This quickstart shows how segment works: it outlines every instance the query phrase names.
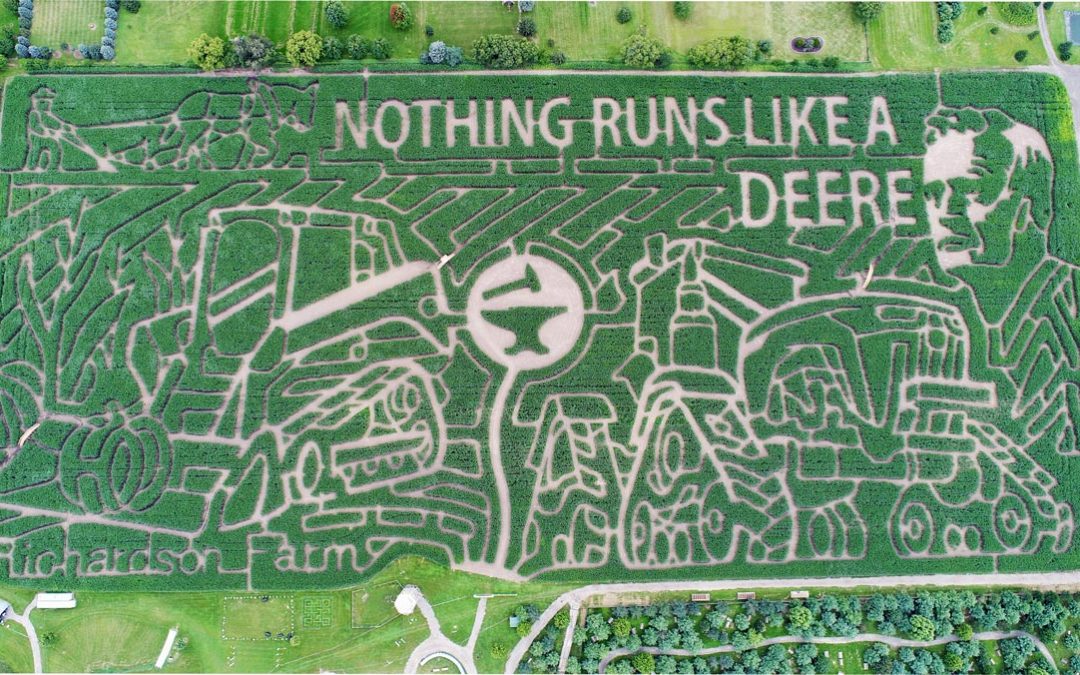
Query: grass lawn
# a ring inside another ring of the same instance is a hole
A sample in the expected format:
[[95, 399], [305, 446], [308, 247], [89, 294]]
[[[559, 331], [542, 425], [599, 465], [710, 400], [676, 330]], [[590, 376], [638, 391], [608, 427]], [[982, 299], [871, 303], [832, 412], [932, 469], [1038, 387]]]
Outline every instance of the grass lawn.
[[[150, 670], [171, 627], [179, 627], [178, 648], [164, 672], [316, 672], [323, 669], [341, 672], [401, 672], [411, 651], [430, 634], [419, 610], [407, 616], [395, 616], [378, 628], [353, 627], [353, 596], [358, 587], [349, 589], [269, 593], [269, 602], [262, 602], [260, 594], [200, 592], [142, 593], [77, 592], [78, 606], [75, 610], [39, 610], [31, 614], [39, 635], [52, 631], [58, 639], [43, 648], [45, 671], [68, 672]], [[422, 559], [408, 558], [396, 561], [375, 576], [364, 587], [395, 589], [410, 582], [419, 586], [433, 605], [444, 633], [455, 641], [467, 642], [479, 601], [472, 594], [511, 593], [516, 595], [490, 598], [476, 652], [477, 665], [482, 672], [501, 672], [505, 658], [491, 657], [492, 644], [499, 642], [509, 651], [519, 638], [508, 626], [509, 615], [521, 604], [531, 602], [542, 608], [570, 586], [538, 583], [518, 584], [447, 570]], [[33, 670], [29, 645], [19, 626], [8, 624], [0, 628], [0, 660], [17, 672]], [[0, 595], [21, 611], [34, 593], [15, 587], [1, 587]], [[293, 640], [277, 639], [277, 632], [294, 632]], [[268, 629], [275, 639], [264, 639]]]
[[[1038, 26], [1017, 27], [1005, 23], [994, 8], [979, 17], [977, 10], [983, 5], [979, 3], [965, 3], [965, 9], [956, 26], [956, 36], [951, 44], [941, 45], [936, 40], [936, 17], [933, 3], [884, 3], [883, 13], [870, 28], [871, 61], [875, 67], [884, 70], [928, 70], [936, 68], [1015, 67], [1019, 65], [1013, 55], [1019, 50], [1027, 50], [1029, 54], [1023, 65], [1046, 64], [1047, 57], [1040, 38], [1029, 40], [1027, 35]], [[993, 27], [999, 28], [996, 35], [990, 32]]]
[[180, 64], [188, 61], [187, 48], [196, 37], [204, 32], [213, 35], [224, 35], [225, 16], [230, 3], [211, 0], [160, 0], [143, 3], [140, 13], [134, 15], [121, 10], [117, 40], [117, 64], [125, 65], [148, 64]]
[[9, 621], [0, 626], [0, 672], [33, 672], [33, 666], [32, 655], [29, 642], [22, 627], [14, 622]]
[[[1049, 10], [1046, 10], [1047, 21], [1051, 37], [1051, 42], [1055, 47], [1066, 40], [1066, 31], [1064, 13], [1067, 11], [1080, 12], [1080, 2], [1055, 2]], [[1080, 48], [1076, 51], [1080, 54]]]
[[[32, 40], [35, 44], [46, 45], [58, 51], [62, 44], [67, 44], [73, 49], [80, 43], [91, 44], [100, 42], [104, 29], [105, 0], [39, 0], [35, 4], [32, 32]], [[118, 31], [118, 45], [122, 39]]]

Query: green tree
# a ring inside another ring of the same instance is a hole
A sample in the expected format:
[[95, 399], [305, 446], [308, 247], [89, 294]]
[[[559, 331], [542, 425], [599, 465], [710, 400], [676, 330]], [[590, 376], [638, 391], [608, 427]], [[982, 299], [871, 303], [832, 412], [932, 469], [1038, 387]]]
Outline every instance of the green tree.
[[634, 68], [645, 69], [656, 68], [662, 57], [667, 51], [663, 44], [659, 39], [649, 36], [644, 26], [643, 26], [623, 42], [621, 53], [623, 63]]
[[351, 59], [360, 60], [372, 55], [372, 44], [370, 39], [357, 34], [351, 34], [346, 41], [346, 49]]
[[537, 26], [534, 20], [529, 17], [524, 17], [519, 20], [516, 30], [518, 34], [524, 37], [531, 37], [535, 35], [537, 31]]
[[324, 8], [324, 14], [328, 23], [335, 28], [343, 28], [348, 24], [349, 18], [348, 12], [343, 3], [339, 0], [329, 0]]
[[286, 58], [295, 67], [310, 67], [316, 64], [322, 56], [323, 42], [320, 36], [311, 31], [302, 30], [292, 34], [288, 39], [285, 50]]
[[211, 37], [204, 32], [194, 40], [188, 48], [188, 54], [197, 66], [205, 71], [211, 71], [223, 68], [225, 64], [225, 56], [226, 52], [225, 41], [219, 37]]
[[813, 615], [810, 609], [804, 606], [794, 606], [788, 613], [788, 622], [794, 629], [803, 630], [808, 629], [813, 621]]
[[523, 67], [535, 64], [539, 55], [538, 47], [528, 40], [507, 35], [494, 34], [483, 36], [473, 43], [474, 57], [477, 62], [486, 67], [500, 69], [507, 69]]
[[567, 609], [563, 609], [554, 616], [553, 624], [557, 629], [563, 630], [568, 626], [570, 621], [569, 612]]
[[389, 59], [392, 54], [392, 47], [386, 38], [376, 38], [371, 44], [371, 56], [378, 60], [382, 60]]
[[654, 656], [650, 653], [639, 653], [634, 655], [631, 661], [631, 664], [636, 671], [646, 675], [653, 673], [655, 669], [655, 663]]
[[322, 50], [320, 59], [326, 61], [334, 61], [342, 58], [344, 51], [344, 44], [337, 38], [332, 36], [328, 36], [323, 39]]
[[396, 3], [390, 6], [390, 20], [391, 24], [395, 29], [403, 31], [408, 30], [412, 25], [413, 20], [411, 11], [405, 3]]
[[741, 36], [726, 37], [716, 38], [692, 47], [687, 54], [688, 61], [694, 68], [731, 70], [744, 67], [753, 61], [756, 48], [754, 43]]
[[1025, 61], [1028, 55], [1028, 50], [1018, 50], [1014, 55], [1014, 59], [1018, 62], [1022, 62]]
[[685, 22], [690, 17], [692, 9], [692, 3], [685, 0], [680, 0], [673, 3], [673, 11], [676, 18]]
[[251, 34], [244, 36], [237, 36], [231, 40], [233, 58], [238, 66], [251, 69], [258, 69], [270, 65], [276, 57], [275, 45], [269, 38], [256, 34]]
[[910, 633], [912, 639], [920, 641], [929, 641], [934, 639], [935, 635], [935, 626], [932, 620], [922, 615], [916, 615], [911, 617], [910, 622], [911, 626]]
[[618, 9], [616, 13], [616, 17], [617, 21], [621, 24], [629, 23], [631, 21], [633, 16], [631, 10], [627, 7], [623, 6]]
[[865, 24], [869, 23], [880, 15], [883, 9], [883, 2], [852, 2], [852, 9], [856, 19]]
[[974, 632], [971, 626], [965, 623], [956, 627], [955, 633], [960, 640], [966, 641], [972, 639]]
[[490, 654], [493, 658], [502, 659], [506, 657], [508, 653], [507, 646], [501, 642], [493, 642], [490, 648]]
[[611, 625], [612, 634], [617, 638], [625, 638], [629, 636], [631, 631], [631, 624], [628, 618], [620, 618], [614, 620]]
[[122, 0], [121, 5], [125, 11], [129, 12], [133, 14], [137, 14], [141, 8], [141, 0]]

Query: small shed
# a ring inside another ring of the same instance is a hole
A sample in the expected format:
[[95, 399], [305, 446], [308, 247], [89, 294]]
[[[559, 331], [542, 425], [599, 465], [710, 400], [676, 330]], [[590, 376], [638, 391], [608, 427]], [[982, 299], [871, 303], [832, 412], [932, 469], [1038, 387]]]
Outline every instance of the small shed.
[[756, 599], [756, 592], [737, 592], [737, 600], [743, 601], [744, 600], [752, 600]]
[[790, 591], [790, 599], [805, 599], [809, 598], [809, 592], [804, 590], [797, 591]]
[[516, 616], [517, 615], [513, 615], [509, 617], [509, 627], [516, 629], [520, 624], [520, 617]]
[[691, 595], [691, 602], [709, 602], [711, 599], [711, 595], [707, 593], [695, 593]]
[[66, 593], [38, 593], [36, 597], [36, 608], [41, 609], [70, 609], [76, 607], [76, 601], [74, 593], [68, 592]]

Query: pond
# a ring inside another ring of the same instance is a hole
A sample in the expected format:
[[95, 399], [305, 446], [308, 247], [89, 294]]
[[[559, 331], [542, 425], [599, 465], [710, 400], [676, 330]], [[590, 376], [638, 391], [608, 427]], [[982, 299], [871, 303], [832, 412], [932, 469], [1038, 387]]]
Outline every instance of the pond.
[[1066, 37], [1068, 41], [1074, 44], [1080, 44], [1080, 12], [1065, 11]]

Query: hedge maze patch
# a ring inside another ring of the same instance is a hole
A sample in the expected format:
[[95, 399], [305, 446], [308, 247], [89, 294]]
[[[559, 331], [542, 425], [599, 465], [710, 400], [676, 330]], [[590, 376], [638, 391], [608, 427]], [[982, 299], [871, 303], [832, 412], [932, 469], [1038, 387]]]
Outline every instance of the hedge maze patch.
[[591, 579], [1047, 569], [1075, 567], [1080, 348], [1076, 145], [1061, 83], [1039, 74], [845, 77], [375, 75], [260, 79], [141, 76], [20, 77], [4, 92], [0, 192], [0, 567], [11, 581], [172, 587], [293, 588], [350, 584], [401, 554], [421, 554], [463, 569], [504, 576]]

